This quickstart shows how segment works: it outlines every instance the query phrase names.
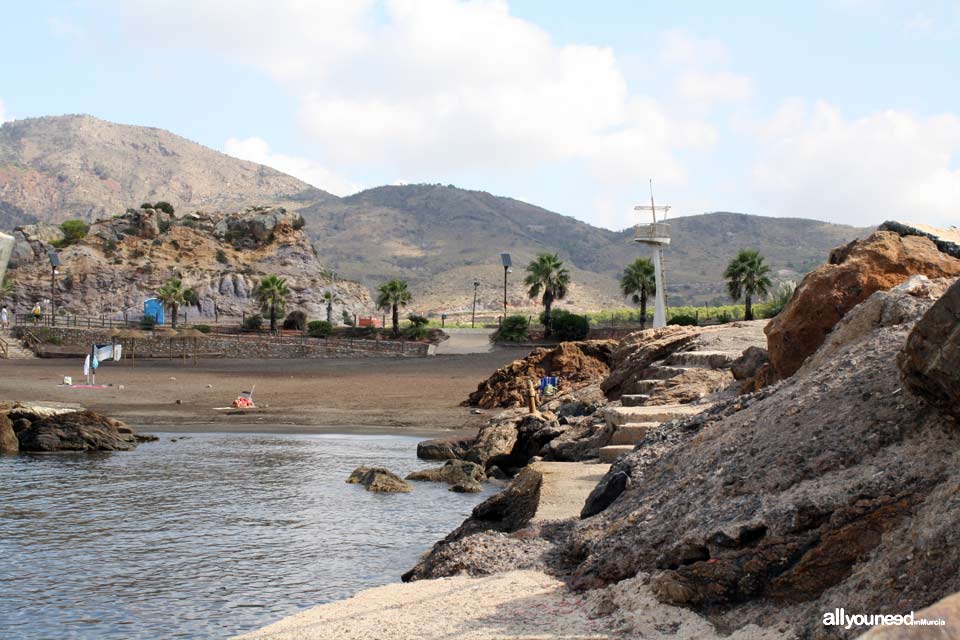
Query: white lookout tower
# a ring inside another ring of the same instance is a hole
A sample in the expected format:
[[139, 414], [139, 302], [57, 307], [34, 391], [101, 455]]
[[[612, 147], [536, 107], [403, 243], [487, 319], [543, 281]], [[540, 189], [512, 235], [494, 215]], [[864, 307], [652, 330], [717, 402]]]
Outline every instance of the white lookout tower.
[[[670, 244], [669, 225], [665, 222], [670, 206], [656, 206], [654, 202], [651, 178], [650, 185], [650, 206], [640, 205], [634, 207], [634, 211], [650, 211], [652, 218], [652, 224], [638, 224], [635, 228], [635, 242], [641, 243], [652, 246], [656, 290], [654, 304], [653, 328], [666, 327], [666, 300], [663, 267], [663, 247]], [[657, 220], [657, 212], [661, 213], [660, 221]]]

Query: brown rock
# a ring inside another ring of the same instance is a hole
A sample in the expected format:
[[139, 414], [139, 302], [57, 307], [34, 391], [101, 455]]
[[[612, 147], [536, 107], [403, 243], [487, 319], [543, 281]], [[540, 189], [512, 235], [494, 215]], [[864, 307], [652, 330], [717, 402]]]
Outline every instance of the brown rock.
[[417, 457], [421, 459], [430, 460], [438, 460], [461, 459], [477, 439], [475, 435], [467, 436], [455, 436], [426, 440], [417, 444]]
[[844, 315], [877, 291], [890, 289], [913, 275], [925, 275], [931, 278], [960, 276], [960, 260], [940, 252], [930, 239], [918, 236], [902, 237], [892, 231], [879, 231], [862, 240], [857, 240], [832, 252], [829, 263], [812, 271], [803, 279], [786, 308], [765, 327], [772, 369], [779, 379], [791, 376], [824, 341], [831, 330]]
[[627, 391], [627, 385], [643, 379], [645, 370], [654, 362], [662, 359], [694, 341], [703, 332], [698, 327], [672, 326], [662, 328], [650, 329], [630, 334], [620, 343], [612, 355], [610, 375], [601, 383], [601, 388], [607, 398], [617, 399]]
[[690, 368], [673, 377], [664, 380], [650, 393], [650, 397], [645, 404], [658, 406], [666, 405], [691, 403], [725, 387], [734, 380], [729, 370]]
[[598, 381], [609, 373], [610, 354], [618, 342], [610, 340], [596, 340], [577, 342], [565, 342], [553, 348], [537, 348], [527, 356], [499, 369], [479, 386], [464, 404], [490, 409], [523, 406], [525, 386], [530, 379], [536, 381], [545, 376], [557, 376], [562, 378], [561, 389], [566, 390], [569, 386]]
[[11, 421], [6, 414], [0, 414], [0, 454], [19, 453], [19, 442]]
[[406, 476], [405, 480], [445, 482], [452, 485], [466, 485], [472, 483], [479, 483], [487, 478], [482, 467], [472, 462], [460, 460], [449, 460], [444, 466], [412, 472]]
[[491, 465], [502, 466], [509, 461], [518, 435], [517, 430], [513, 422], [496, 422], [481, 428], [475, 443], [465, 455], [464, 459], [475, 463], [485, 468]]
[[21, 415], [15, 414], [20, 429], [17, 434], [21, 451], [43, 452], [60, 451], [121, 451], [135, 449], [136, 441], [132, 433], [121, 433], [109, 419], [90, 411], [76, 411], [41, 417], [28, 421], [29, 426], [19, 421]]
[[410, 485], [398, 476], [385, 468], [377, 467], [358, 467], [351, 474], [345, 482], [353, 484], [361, 484], [368, 491], [391, 493], [404, 493], [413, 490]]
[[897, 359], [903, 383], [913, 393], [922, 397], [960, 419], [960, 281], [957, 281], [923, 316], [914, 327]]
[[750, 346], [742, 353], [741, 357], [734, 361], [731, 366], [731, 371], [735, 380], [740, 381], [755, 377], [761, 366], [769, 361], [769, 355], [766, 349], [754, 346]]

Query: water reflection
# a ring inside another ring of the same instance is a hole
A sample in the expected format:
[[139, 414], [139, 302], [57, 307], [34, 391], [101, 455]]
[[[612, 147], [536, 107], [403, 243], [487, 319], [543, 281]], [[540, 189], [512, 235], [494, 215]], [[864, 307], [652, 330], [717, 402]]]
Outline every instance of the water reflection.
[[313, 605], [347, 596], [357, 590], [394, 581], [435, 541], [453, 529], [485, 495], [455, 494], [434, 483], [418, 483], [411, 494], [380, 495], [343, 482], [351, 470], [361, 464], [383, 465], [401, 474], [429, 465], [414, 458], [416, 438], [392, 436], [214, 434], [162, 435], [161, 441], [124, 453], [0, 457], [0, 636], [7, 638], [220, 638], [254, 628]]

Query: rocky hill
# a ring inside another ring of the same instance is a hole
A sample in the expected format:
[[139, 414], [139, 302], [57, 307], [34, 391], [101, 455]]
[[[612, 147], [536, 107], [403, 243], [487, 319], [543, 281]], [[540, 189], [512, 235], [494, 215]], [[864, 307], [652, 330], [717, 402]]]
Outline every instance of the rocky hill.
[[[277, 274], [285, 278], [292, 292], [286, 310], [303, 309], [311, 319], [326, 319], [326, 307], [321, 297], [326, 290], [334, 291], [339, 301], [333, 306], [336, 320], [344, 308], [350, 313], [366, 313], [372, 308], [368, 290], [360, 284], [339, 280], [335, 282], [318, 259], [303, 228], [303, 218], [282, 208], [250, 208], [234, 214], [211, 214], [193, 213], [180, 217], [152, 209], [129, 209], [127, 213], [93, 223], [87, 236], [75, 244], [59, 249], [61, 265], [57, 286], [58, 307], [76, 315], [140, 318], [144, 299], [152, 296], [168, 279], [176, 277], [199, 294], [199, 304], [184, 309], [188, 320], [212, 323], [258, 312], [254, 291], [263, 274]], [[15, 232], [16, 243], [9, 270], [14, 284], [12, 299], [16, 312], [28, 313], [35, 302], [51, 298], [51, 276], [47, 251], [64, 241], [60, 227], [42, 224], [19, 227]]]
[[[625, 264], [649, 251], [632, 243], [632, 232], [605, 230], [518, 200], [442, 185], [382, 186], [341, 199], [270, 168], [225, 155], [160, 129], [116, 124], [80, 115], [17, 120], [0, 126], [0, 230], [38, 222], [57, 222], [78, 217], [89, 221], [116, 214], [142, 202], [168, 201], [179, 211], [237, 210], [254, 205], [282, 206], [289, 211], [300, 211], [324, 263], [344, 277], [374, 287], [388, 278], [401, 277], [410, 281], [416, 311], [466, 312], [472, 303], [474, 281], [479, 281], [479, 309], [495, 313], [502, 308], [503, 284], [499, 253], [511, 252], [516, 269], [509, 282], [508, 301], [513, 309], [533, 310], [538, 306], [526, 297], [522, 285], [522, 267], [540, 251], [558, 252], [572, 273], [573, 284], [562, 306], [582, 310], [625, 306], [616, 282]], [[666, 265], [670, 304], [727, 303], [721, 274], [727, 262], [740, 248], [757, 248], [781, 279], [795, 279], [814, 266], [830, 248], [863, 234], [864, 230], [810, 220], [775, 218], [719, 212], [671, 220], [674, 242], [667, 252]]]
[[90, 221], [122, 212], [130, 205], [160, 200], [169, 201], [176, 209], [200, 208], [232, 210], [255, 204], [293, 204], [292, 209], [302, 200], [317, 202], [333, 196], [271, 168], [230, 157], [161, 129], [116, 124], [85, 115], [71, 115], [18, 120], [5, 123], [0, 128], [0, 227], [7, 228], [38, 221], [57, 222], [72, 218], [81, 218]]
[[[473, 280], [481, 282], [479, 307], [496, 311], [502, 307], [503, 285], [499, 253], [510, 252], [517, 271], [510, 278], [508, 298], [511, 307], [535, 308], [522, 289], [522, 267], [540, 251], [558, 252], [571, 270], [573, 285], [564, 305], [580, 310], [625, 306], [616, 286], [625, 264], [650, 252], [632, 242], [633, 230], [613, 232], [513, 199], [441, 185], [382, 186], [344, 198], [324, 201], [301, 209], [320, 252], [347, 277], [372, 285], [396, 274], [411, 281], [421, 304], [439, 309], [468, 308], [472, 302]], [[721, 272], [740, 248], [758, 248], [781, 279], [795, 279], [816, 265], [831, 248], [861, 234], [866, 230], [805, 219], [774, 218], [724, 212], [672, 219], [673, 243], [665, 254], [671, 304], [728, 304]]]

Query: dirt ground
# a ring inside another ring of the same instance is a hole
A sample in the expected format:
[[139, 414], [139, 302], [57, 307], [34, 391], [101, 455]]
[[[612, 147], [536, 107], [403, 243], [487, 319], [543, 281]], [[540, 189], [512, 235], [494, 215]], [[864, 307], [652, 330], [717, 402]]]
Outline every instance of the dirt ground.
[[[77, 402], [96, 411], [122, 419], [136, 428], [169, 431], [227, 431], [322, 432], [326, 431], [381, 432], [399, 429], [412, 434], [479, 427], [488, 416], [474, 414], [459, 404], [495, 369], [525, 354], [525, 349], [497, 349], [491, 353], [402, 359], [394, 358], [371, 358], [312, 360], [243, 360], [221, 359], [201, 360], [198, 364], [164, 359], [104, 363], [98, 372], [97, 383], [114, 385], [103, 389], [84, 389], [59, 386], [64, 375], [71, 375], [75, 383], [82, 380], [82, 362], [72, 359], [0, 360], [0, 400]], [[251, 412], [223, 411], [242, 390], [250, 390], [256, 384], [254, 398], [259, 408]]]

